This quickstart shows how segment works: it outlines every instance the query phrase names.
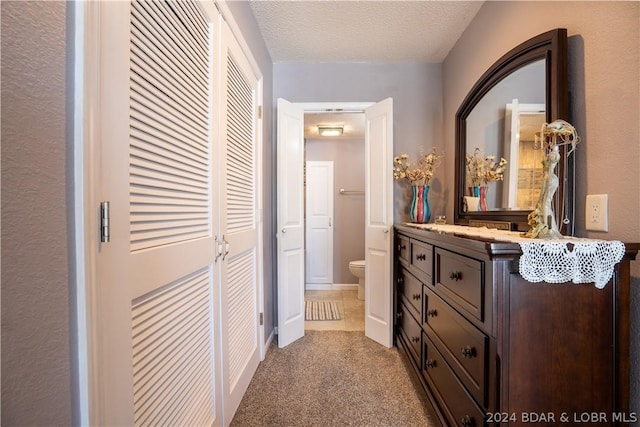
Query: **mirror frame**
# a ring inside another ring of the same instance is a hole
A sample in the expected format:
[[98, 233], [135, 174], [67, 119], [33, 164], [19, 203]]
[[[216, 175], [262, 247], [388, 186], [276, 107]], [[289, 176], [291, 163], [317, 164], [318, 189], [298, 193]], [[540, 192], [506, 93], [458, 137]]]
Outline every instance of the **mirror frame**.
[[[465, 194], [466, 166], [465, 160], [467, 151], [466, 140], [466, 119], [481, 99], [496, 85], [506, 77], [520, 68], [540, 59], [545, 59], [546, 123], [559, 119], [568, 120], [568, 107], [569, 101], [568, 84], [567, 29], [559, 28], [538, 35], [526, 41], [505, 54], [486, 71], [475, 84], [461, 104], [456, 114], [455, 123], [456, 158], [455, 169], [455, 194], [454, 207], [456, 224], [468, 225], [474, 222], [481, 225], [493, 225], [497, 228], [508, 228], [512, 230], [525, 231], [529, 229], [527, 217], [531, 210], [494, 210], [478, 212], [463, 212], [463, 198]], [[557, 191], [555, 201], [557, 207], [559, 201], [564, 201], [566, 217], [570, 219], [570, 224], [558, 223], [562, 233], [572, 235], [574, 226], [573, 211], [573, 156], [567, 156], [565, 145], [561, 151], [562, 158], [558, 165], [557, 174], [561, 183]]]

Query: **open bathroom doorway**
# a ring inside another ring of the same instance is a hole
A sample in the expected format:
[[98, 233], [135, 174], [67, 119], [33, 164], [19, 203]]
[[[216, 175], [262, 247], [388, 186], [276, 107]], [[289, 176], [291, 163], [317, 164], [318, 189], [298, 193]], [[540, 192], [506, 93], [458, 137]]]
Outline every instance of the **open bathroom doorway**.
[[[333, 113], [305, 113], [304, 117], [305, 199], [305, 291], [318, 290], [328, 291], [357, 290], [358, 280], [349, 270], [350, 261], [365, 259], [365, 141], [364, 128], [365, 120], [363, 112]], [[335, 134], [323, 135], [322, 129], [335, 129]]]
[[283, 347], [304, 336], [304, 239], [304, 196], [303, 181], [304, 159], [304, 113], [351, 112], [364, 112], [365, 118], [365, 266], [366, 283], [365, 292], [365, 335], [388, 348], [392, 346], [393, 321], [392, 316], [392, 268], [393, 184], [392, 173], [393, 139], [393, 102], [391, 98], [375, 103], [292, 103], [280, 98], [277, 103], [277, 202], [278, 282], [277, 286], [278, 316], [278, 346]]

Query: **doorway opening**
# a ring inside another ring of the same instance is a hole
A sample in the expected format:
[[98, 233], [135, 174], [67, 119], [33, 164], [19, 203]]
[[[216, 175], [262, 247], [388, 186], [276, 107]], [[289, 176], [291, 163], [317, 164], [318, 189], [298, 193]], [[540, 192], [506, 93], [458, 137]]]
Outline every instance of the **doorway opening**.
[[365, 288], [365, 335], [387, 347], [392, 346], [392, 271], [391, 267], [393, 211], [392, 155], [393, 151], [393, 100], [389, 98], [376, 103], [337, 103], [295, 104], [280, 98], [277, 103], [277, 156], [278, 160], [277, 183], [278, 212], [277, 216], [278, 270], [277, 298], [278, 304], [278, 346], [283, 347], [304, 336], [305, 313], [304, 290], [305, 273], [304, 256], [305, 247], [303, 202], [304, 198], [303, 184], [304, 118], [304, 113], [325, 112], [329, 109], [341, 112], [365, 112], [365, 275], [368, 279]]
[[[306, 290], [357, 289], [357, 279], [349, 270], [349, 262], [356, 260], [364, 260], [365, 254], [365, 141], [364, 128], [365, 120], [363, 112], [335, 113], [305, 113], [304, 118], [305, 199], [306, 243], [306, 286]], [[340, 126], [345, 129], [340, 136], [321, 136], [317, 129], [323, 125]], [[326, 248], [322, 244], [332, 240], [333, 244]]]
[[[365, 111], [338, 112], [329, 109], [324, 112], [304, 112], [305, 204], [305, 300], [305, 330], [335, 330], [364, 331], [364, 277], [360, 280], [354, 273], [364, 276], [365, 246]], [[335, 304], [340, 319], [328, 320], [308, 320], [312, 317], [308, 312], [316, 301]], [[321, 130], [326, 128], [337, 130], [333, 135], [323, 136]]]

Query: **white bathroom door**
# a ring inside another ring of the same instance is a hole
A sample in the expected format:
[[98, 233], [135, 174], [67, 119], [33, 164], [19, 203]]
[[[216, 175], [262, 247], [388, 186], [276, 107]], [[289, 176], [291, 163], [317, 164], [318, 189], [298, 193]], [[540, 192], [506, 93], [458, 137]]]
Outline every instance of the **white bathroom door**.
[[365, 110], [365, 153], [366, 157], [365, 238], [365, 335], [386, 347], [391, 347], [393, 342], [392, 297], [393, 293], [392, 278], [392, 259], [393, 191], [392, 161], [393, 155], [393, 99], [388, 98], [370, 107]]
[[278, 344], [281, 348], [304, 336], [304, 289], [305, 269], [304, 250], [305, 246], [303, 202], [304, 192], [303, 172], [304, 160], [304, 112], [302, 108], [282, 99], [277, 99], [277, 106], [277, 235], [278, 280], [277, 284]]
[[306, 284], [333, 284], [333, 242], [334, 238], [333, 231], [334, 199], [334, 163], [330, 161], [306, 161], [305, 212], [306, 236]]

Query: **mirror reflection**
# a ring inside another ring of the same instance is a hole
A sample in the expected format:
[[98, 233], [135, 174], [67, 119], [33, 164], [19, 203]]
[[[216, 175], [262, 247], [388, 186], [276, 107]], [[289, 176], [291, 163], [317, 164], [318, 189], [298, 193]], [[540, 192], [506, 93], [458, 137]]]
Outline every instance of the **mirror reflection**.
[[505, 141], [507, 148], [507, 158], [512, 159], [505, 173], [503, 206], [513, 210], [530, 210], [534, 209], [538, 200], [540, 191], [540, 184], [543, 174], [542, 160], [544, 156], [544, 151], [540, 139], [540, 131], [542, 126], [546, 121], [545, 104], [521, 104], [518, 99], [514, 99], [511, 103], [506, 105], [505, 124]]
[[[546, 65], [544, 59], [540, 59], [517, 69], [489, 90], [476, 105], [466, 119], [466, 154], [471, 157], [477, 148], [483, 157], [493, 156], [497, 164], [503, 157], [506, 161], [503, 175], [497, 180], [486, 183], [485, 207], [478, 206], [478, 210], [523, 210], [532, 209], [537, 201], [542, 170], [541, 161], [542, 152], [535, 138], [546, 118]], [[470, 189], [475, 185], [467, 172], [464, 187]], [[476, 210], [472, 207], [467, 207], [467, 211]], [[474, 196], [469, 189], [468, 197]]]

